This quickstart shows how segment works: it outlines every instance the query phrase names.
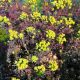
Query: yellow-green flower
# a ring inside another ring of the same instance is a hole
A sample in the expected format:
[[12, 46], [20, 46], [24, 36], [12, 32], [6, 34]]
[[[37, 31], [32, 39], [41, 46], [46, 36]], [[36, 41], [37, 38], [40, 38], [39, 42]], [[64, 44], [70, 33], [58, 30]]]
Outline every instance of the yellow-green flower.
[[72, 6], [72, 0], [55, 0], [51, 2], [54, 6], [55, 7], [57, 8], [55, 9], [63, 9], [68, 6], [69, 8], [69, 10]]
[[24, 34], [22, 33], [21, 33], [18, 35], [20, 39], [23, 39], [24, 38]]
[[63, 19], [61, 19], [55, 23], [59, 24], [58, 25], [60, 25], [62, 22], [63, 24]]
[[53, 16], [49, 16], [49, 20], [52, 25], [56, 23], [56, 20]]
[[46, 33], [46, 37], [51, 38], [49, 39], [54, 39], [56, 35], [54, 31], [51, 30], [47, 30]]
[[[12, 1], [13, 0], [11, 0], [7, 0], [10, 4]], [[2, 0], [4, 3], [6, 0]]]
[[43, 75], [44, 74], [46, 69], [44, 65], [39, 65], [41, 66], [35, 66], [34, 69], [39, 76]]
[[36, 43], [36, 49], [41, 52], [42, 51], [49, 51], [50, 49], [49, 50], [50, 42], [45, 42], [47, 41], [43, 40], [38, 43]]
[[9, 30], [9, 34], [10, 40], [17, 39], [18, 37], [18, 32], [14, 30], [10, 29]]
[[13, 77], [12, 76], [11, 80], [21, 80], [19, 78]]
[[57, 38], [58, 43], [59, 41], [59, 44], [64, 44], [62, 43], [66, 42], [65, 34], [63, 33], [59, 34], [59, 36]]
[[3, 20], [3, 17], [1, 15], [0, 17], [0, 22], [4, 21]]
[[27, 68], [28, 66], [28, 60], [23, 58], [19, 58], [19, 60], [17, 61], [15, 61], [16, 67], [17, 65], [18, 70], [23, 70]]
[[41, 18], [42, 21], [48, 22], [48, 17], [46, 15], [42, 15]]
[[3, 22], [9, 25], [11, 25], [9, 18], [8, 18], [5, 16], [0, 16], [0, 22]]
[[38, 58], [37, 56], [32, 56], [31, 60], [33, 61], [31, 62], [35, 62], [39, 59]]
[[29, 0], [27, 1], [31, 4], [36, 4], [37, 2], [37, 0]]
[[26, 32], [29, 33], [33, 34], [32, 38], [34, 38], [36, 34], [36, 29], [32, 26], [30, 26], [26, 28]]
[[34, 19], [39, 20], [41, 16], [41, 13], [40, 13], [36, 11], [35, 12], [34, 11], [32, 15], [31, 13], [31, 17]]
[[5, 23], [9, 22], [9, 17], [8, 19], [5, 15], [3, 18], [3, 20]]
[[22, 12], [19, 18], [23, 20], [27, 18], [28, 16], [29, 15], [25, 12]]
[[32, 26], [30, 26], [26, 28], [27, 33], [28, 32], [32, 32], [31, 33], [35, 31], [35, 28]]
[[58, 64], [56, 60], [50, 60], [49, 63], [49, 68], [52, 70], [50, 71], [54, 71], [58, 70]]
[[70, 19], [65, 19], [65, 24], [68, 25], [72, 25], [73, 24], [74, 26], [75, 23], [72, 18], [68, 18]]

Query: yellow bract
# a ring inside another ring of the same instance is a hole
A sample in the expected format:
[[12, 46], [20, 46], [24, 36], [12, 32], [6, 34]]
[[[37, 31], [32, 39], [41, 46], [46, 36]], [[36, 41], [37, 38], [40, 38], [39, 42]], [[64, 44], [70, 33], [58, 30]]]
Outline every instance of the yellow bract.
[[61, 9], [59, 8], [64, 9], [67, 5], [70, 9], [72, 6], [72, 0], [55, 0], [51, 2], [57, 9]]
[[53, 71], [59, 70], [58, 69], [58, 64], [56, 60], [50, 60], [49, 63], [49, 68]]
[[[11, 0], [7, 0], [10, 4], [12, 1], [13, 0]], [[2, 0], [4, 3], [6, 0]]]
[[36, 49], [39, 51], [49, 51], [50, 42], [45, 42], [47, 41], [43, 40], [38, 43], [36, 43]]
[[19, 39], [17, 38], [23, 39], [24, 38], [24, 34], [22, 33], [19, 34], [17, 31], [10, 29], [9, 30], [9, 34], [10, 40]]
[[31, 60], [33, 61], [31, 62], [35, 62], [39, 59], [38, 58], [37, 56], [32, 56]]
[[75, 23], [72, 18], [67, 19], [66, 17], [65, 20], [66, 25], [72, 25], [73, 24], [74, 26]]
[[18, 32], [14, 30], [10, 29], [9, 30], [9, 34], [10, 40], [17, 39], [18, 37]]
[[42, 15], [41, 18], [42, 21], [48, 22], [48, 17], [46, 15]]
[[39, 20], [41, 16], [41, 13], [40, 13], [36, 11], [35, 12], [34, 11], [32, 15], [31, 13], [31, 17], [34, 19]]
[[56, 21], [56, 20], [53, 16], [49, 16], [49, 20], [52, 25], [57, 22]]
[[54, 31], [51, 30], [47, 30], [46, 33], [46, 37], [51, 38], [49, 39], [54, 39], [56, 35]]
[[21, 58], [17, 61], [15, 61], [15, 63], [19, 70], [23, 70], [27, 68], [28, 66], [28, 60], [23, 58]]
[[0, 22], [2, 22], [3, 18], [4, 17], [0, 16]]
[[32, 32], [31, 33], [35, 32], [36, 29], [32, 26], [30, 26], [26, 28], [27, 33], [28, 32]]
[[62, 33], [60, 34], [59, 35], [57, 38], [58, 43], [59, 41], [59, 44], [64, 44], [62, 43], [66, 42], [65, 34]]
[[34, 69], [38, 74], [39, 75], [45, 74], [44, 73], [46, 69], [44, 65], [39, 65], [41, 66], [35, 66]]
[[27, 1], [31, 4], [36, 4], [37, 2], [37, 0], [29, 0]]
[[21, 80], [15, 77], [12, 77], [11, 80]]
[[3, 22], [9, 25], [11, 25], [9, 18], [8, 18], [5, 16], [0, 16], [0, 22]]
[[23, 39], [24, 38], [24, 34], [22, 33], [21, 33], [18, 35], [20, 39]]
[[22, 20], [27, 18], [28, 16], [29, 15], [25, 12], [22, 12], [19, 18], [22, 19]]

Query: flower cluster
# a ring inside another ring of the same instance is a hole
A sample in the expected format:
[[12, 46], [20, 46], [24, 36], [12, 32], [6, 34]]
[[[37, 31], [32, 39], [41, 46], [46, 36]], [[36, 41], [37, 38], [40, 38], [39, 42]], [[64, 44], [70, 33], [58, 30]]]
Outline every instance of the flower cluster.
[[45, 71], [46, 70], [44, 65], [39, 65], [41, 66], [35, 66], [34, 69], [37, 73], [39, 76], [43, 75]]
[[59, 44], [64, 44], [62, 43], [66, 42], [65, 34], [62, 33], [60, 34], [59, 35], [57, 38], [58, 43], [59, 41]]
[[31, 4], [36, 4], [37, 2], [37, 0], [29, 0], [28, 2]]
[[50, 49], [49, 50], [50, 42], [45, 42], [47, 41], [43, 40], [38, 43], [36, 43], [36, 49], [41, 52], [42, 51], [49, 51]]
[[16, 67], [17, 65], [18, 70], [23, 70], [27, 68], [28, 66], [28, 60], [23, 58], [19, 58], [19, 60], [17, 61], [15, 61]]
[[67, 5], [70, 9], [72, 6], [72, 0], [55, 0], [51, 2], [57, 9], [61, 9], [59, 8], [64, 9]]
[[38, 57], [36, 56], [32, 56], [31, 58], [32, 62], [36, 62], [38, 59]]
[[42, 15], [41, 18], [42, 21], [48, 22], [48, 17], [46, 15]]
[[53, 16], [49, 16], [49, 20], [52, 25], [57, 22], [56, 21], [56, 20]]
[[54, 31], [51, 30], [47, 30], [46, 33], [46, 37], [51, 38], [49, 39], [54, 39], [56, 35]]
[[58, 64], [56, 60], [50, 60], [49, 63], [49, 68], [53, 71], [59, 70], [58, 69]]
[[10, 28], [9, 33], [10, 40], [13, 40], [14, 38], [17, 39], [18, 37], [18, 32], [14, 30], [11, 30]]
[[10, 29], [9, 30], [9, 34], [10, 40], [19, 39], [17, 38], [23, 39], [24, 36], [23, 33], [18, 34], [18, 32], [14, 30]]
[[21, 80], [19, 78], [13, 77], [12, 76], [11, 80]]
[[38, 20], [40, 19], [41, 15], [41, 13], [40, 13], [36, 11], [32, 13], [31, 16], [33, 19]]
[[3, 22], [9, 25], [11, 25], [9, 18], [5, 17], [7, 16], [2, 17], [4, 16], [0, 16], [0, 22]]
[[71, 26], [69, 25], [74, 25], [75, 23], [75, 22], [70, 16], [69, 18], [63, 17], [63, 22], [64, 20], [65, 24]]
[[34, 27], [30, 26], [26, 28], [27, 33], [31, 33], [35, 34], [35, 30], [36, 31]]
[[19, 18], [22, 20], [26, 19], [28, 16], [29, 15], [25, 12], [22, 12]]
[[[11, 4], [12, 0], [7, 0], [9, 4], [10, 2]], [[6, 2], [6, 0], [2, 0], [2, 2]]]

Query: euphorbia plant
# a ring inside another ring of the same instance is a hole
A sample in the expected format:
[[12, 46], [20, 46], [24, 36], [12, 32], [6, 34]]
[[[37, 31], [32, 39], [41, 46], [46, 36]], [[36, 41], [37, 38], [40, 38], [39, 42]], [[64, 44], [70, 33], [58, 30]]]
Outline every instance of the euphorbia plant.
[[[61, 65], [60, 66], [59, 62], [61, 63], [62, 55], [59, 53], [63, 53], [64, 50], [64, 53], [67, 49], [75, 47], [77, 48], [77, 46], [74, 46], [75, 43], [78, 44], [77, 41], [79, 41], [79, 36], [80, 32], [79, 28], [75, 27], [77, 23], [76, 19], [74, 17], [73, 10], [72, 12], [72, 7], [74, 7], [72, 4], [72, 0], [46, 0], [48, 1], [42, 0], [23, 0], [26, 2], [24, 3], [19, 3], [19, 1], [14, 1], [14, 4], [12, 3], [8, 0], [3, 0], [0, 4], [3, 2], [2, 7], [0, 6], [0, 26], [1, 24], [0, 33], [0, 42], [5, 41], [8, 39], [8, 47], [7, 54], [8, 58], [11, 57], [11, 61], [8, 62], [9, 66], [11, 66], [11, 69], [9, 70], [12, 70], [13, 74], [17, 75], [18, 73], [18, 78], [19, 76], [21, 80], [23, 77], [28, 75], [28, 79], [30, 75], [31, 76], [35, 78], [36, 80], [36, 76], [41, 77], [45, 77], [47, 71], [51, 72], [51, 75], [49, 76], [55, 76], [52, 74], [57, 72], [56, 71], [60, 70]], [[31, 75], [25, 74], [26, 69], [28, 74], [30, 71], [30, 74]], [[54, 55], [56, 55], [57, 60], [54, 60]], [[16, 77], [12, 77], [12, 79], [17, 79]], [[66, 15], [64, 14], [65, 10], [67, 14]], [[6, 30], [9, 33], [7, 34], [6, 35]], [[12, 75], [12, 72], [11, 74], [8, 75]], [[9, 34], [9, 38], [8, 36]], [[75, 38], [75, 42], [74, 40]], [[15, 69], [14, 67], [15, 65]], [[39, 6], [40, 5], [42, 6]], [[79, 24], [79, 21], [78, 22]], [[13, 59], [15, 60], [12, 60]]]

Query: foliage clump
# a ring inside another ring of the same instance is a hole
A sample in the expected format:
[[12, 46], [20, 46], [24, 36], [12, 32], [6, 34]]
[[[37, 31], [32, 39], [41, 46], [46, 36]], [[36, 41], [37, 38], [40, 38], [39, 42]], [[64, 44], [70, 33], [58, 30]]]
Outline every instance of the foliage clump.
[[1, 27], [0, 28], [0, 42], [6, 42], [4, 41], [8, 40], [9, 36], [6, 31], [6, 30]]

